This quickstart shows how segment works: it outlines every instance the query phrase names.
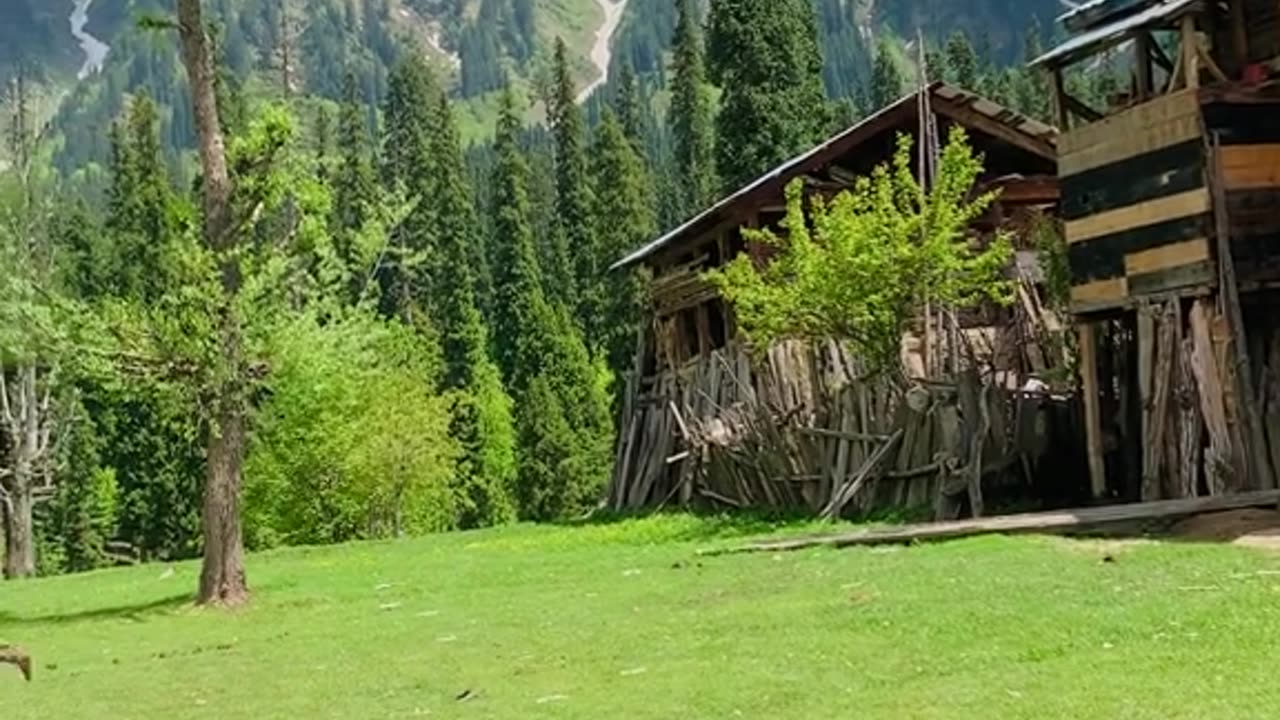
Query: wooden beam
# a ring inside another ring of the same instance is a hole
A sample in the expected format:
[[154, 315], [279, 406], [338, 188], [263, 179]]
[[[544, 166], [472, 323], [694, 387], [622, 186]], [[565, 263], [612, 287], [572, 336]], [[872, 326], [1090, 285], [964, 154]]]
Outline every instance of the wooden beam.
[[1091, 493], [1094, 498], [1101, 498], [1105, 496], [1107, 487], [1101, 417], [1100, 397], [1097, 358], [1097, 347], [1096, 328], [1092, 322], [1078, 325], [1081, 384], [1085, 413], [1086, 434]]
[[1250, 360], [1230, 240], [1230, 219], [1227, 214], [1227, 205], [1220, 135], [1214, 132], [1209, 150], [1211, 154], [1213, 173], [1210, 184], [1213, 189], [1215, 222], [1217, 241], [1220, 292], [1227, 322], [1231, 332], [1234, 349], [1235, 371], [1244, 417], [1252, 486], [1263, 489], [1277, 487], [1269, 459], [1269, 448], [1257, 403], [1257, 396], [1254, 391], [1252, 365]]
[[1066, 94], [1062, 67], [1055, 66], [1052, 71], [1053, 89], [1053, 104], [1060, 132], [1070, 130], [1069, 112], [1066, 104]]
[[1067, 534], [1104, 528], [1115, 525], [1258, 507], [1268, 507], [1280, 502], [1280, 490], [1247, 493], [1073, 509], [946, 522], [913, 524], [889, 528], [827, 534], [781, 540], [765, 540], [737, 546], [702, 551], [698, 554], [709, 556], [746, 553], [791, 551], [820, 547], [842, 548], [946, 540], [990, 534], [1048, 533]]
[[1135, 38], [1134, 46], [1135, 54], [1137, 85], [1137, 92], [1139, 100], [1145, 100], [1153, 93], [1153, 83], [1151, 53], [1151, 46], [1154, 45], [1150, 34], [1146, 32], [1139, 32]]
[[1148, 46], [1151, 61], [1158, 65], [1168, 73], [1172, 74], [1174, 70], [1174, 61], [1169, 58], [1159, 43], [1151, 42]]
[[1066, 107], [1073, 113], [1089, 122], [1095, 122], [1105, 118], [1105, 114], [1092, 108], [1075, 98], [1064, 93], [1063, 96]]

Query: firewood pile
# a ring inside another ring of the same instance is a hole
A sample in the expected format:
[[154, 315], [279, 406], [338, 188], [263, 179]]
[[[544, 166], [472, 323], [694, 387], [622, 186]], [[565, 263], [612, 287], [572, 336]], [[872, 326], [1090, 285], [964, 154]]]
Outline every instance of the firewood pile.
[[967, 510], [982, 514], [982, 477], [1011, 472], [1019, 476], [1031, 472], [1044, 443], [1035, 429], [1037, 399], [986, 385], [975, 375], [964, 383], [901, 386], [883, 378], [865, 380], [862, 367], [840, 343], [786, 342], [755, 359], [736, 343], [656, 378], [629, 397], [608, 504], [614, 511], [631, 511], [677, 505], [804, 510], [827, 518], [893, 508], [929, 508], [936, 517], [953, 518]]

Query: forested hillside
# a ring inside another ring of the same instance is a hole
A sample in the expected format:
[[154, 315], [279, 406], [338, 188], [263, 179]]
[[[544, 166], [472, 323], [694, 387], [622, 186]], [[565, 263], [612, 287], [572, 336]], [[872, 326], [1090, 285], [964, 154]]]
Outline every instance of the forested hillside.
[[[75, 86], [46, 132], [25, 76], [7, 86], [2, 124], [7, 161], [0, 173], [0, 483], [8, 576], [92, 568], [126, 559], [216, 555], [220, 577], [234, 577], [235, 547], [327, 542], [581, 516], [595, 507], [611, 470], [617, 397], [629, 371], [644, 300], [643, 277], [605, 271], [618, 257], [772, 166], [914, 88], [916, 51], [886, 29], [912, 15], [888, 15], [871, 35], [839, 13], [885, 9], [795, 0], [677, 0], [675, 16], [641, 14], [648, 0], [635, 0], [609, 83], [580, 103], [594, 76], [581, 48], [596, 29], [588, 0], [447, 2], [384, 0], [100, 0], [104, 14], [91, 29], [112, 45], [103, 70]], [[924, 49], [933, 75], [980, 91], [1035, 117], [1048, 111], [1044, 80], [1000, 58], [1037, 54], [1044, 38], [1032, 28], [975, 41], [959, 30], [930, 40]], [[1115, 77], [1105, 66], [1069, 80], [1083, 97], [1105, 93]], [[503, 73], [467, 79], [471, 52], [497, 57]], [[641, 63], [644, 32], [656, 33], [652, 64]], [[197, 24], [175, 23], [174, 6], [205, 17]], [[211, 517], [222, 528], [217, 553], [208, 542]]]

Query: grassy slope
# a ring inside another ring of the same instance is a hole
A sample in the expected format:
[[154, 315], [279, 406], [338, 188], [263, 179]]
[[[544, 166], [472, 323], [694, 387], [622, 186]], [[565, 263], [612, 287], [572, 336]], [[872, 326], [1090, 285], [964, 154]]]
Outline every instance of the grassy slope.
[[1151, 543], [1110, 550], [1116, 562], [1104, 562], [1100, 546], [1047, 539], [988, 538], [891, 551], [856, 550], [697, 559], [694, 554], [718, 529], [701, 521], [675, 518], [579, 529], [521, 528], [390, 543], [282, 551], [250, 558], [253, 606], [232, 615], [193, 609], [185, 603], [198, 568], [153, 566], [0, 586], [0, 638], [29, 645], [38, 656], [37, 681], [25, 687], [14, 673], [0, 673], [6, 718], [368, 718], [401, 717], [513, 718], [830, 717], [891, 718], [1248, 718], [1273, 716], [1279, 696], [1271, 661], [1280, 621], [1280, 559], [1229, 546]]

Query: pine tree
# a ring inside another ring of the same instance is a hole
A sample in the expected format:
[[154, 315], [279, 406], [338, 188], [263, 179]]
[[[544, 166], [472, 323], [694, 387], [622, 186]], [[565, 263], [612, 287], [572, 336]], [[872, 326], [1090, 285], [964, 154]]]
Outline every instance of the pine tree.
[[890, 40], [883, 36], [878, 42], [871, 83], [871, 100], [873, 113], [901, 99], [905, 91], [905, 81], [903, 72], [898, 63]]
[[715, 168], [715, 155], [712, 105], [706, 81], [705, 52], [693, 0], [680, 0], [677, 7], [678, 18], [674, 41], [671, 120], [676, 166], [676, 176], [680, 181], [676, 196], [681, 202], [680, 216], [689, 216], [712, 203], [718, 186]]
[[630, 63], [624, 60], [617, 79], [614, 100], [614, 108], [621, 126], [637, 155], [644, 157], [645, 153], [646, 123], [645, 112], [636, 77]]
[[510, 520], [514, 513], [509, 490], [514, 481], [514, 430], [510, 399], [503, 390], [498, 370], [490, 358], [488, 333], [480, 313], [474, 279], [477, 274], [487, 275], [487, 262], [477, 267], [476, 256], [483, 256], [479, 226], [467, 181], [459, 134], [446, 96], [441, 92], [435, 102], [430, 148], [436, 163], [430, 194], [420, 200], [432, 205], [433, 231], [439, 256], [434, 302], [445, 362], [444, 389], [457, 391], [450, 432], [462, 449], [455, 477], [455, 493], [461, 506], [460, 525], [467, 528], [496, 524]]
[[108, 192], [108, 217], [106, 228], [113, 250], [109, 262], [111, 278], [108, 283], [113, 294], [140, 300], [147, 303], [156, 301], [165, 290], [167, 275], [164, 256], [181, 230], [176, 220], [175, 201], [161, 154], [156, 106], [147, 94], [141, 93], [133, 100], [125, 126], [113, 129], [112, 182]]
[[524, 330], [533, 325], [533, 315], [546, 303], [530, 220], [530, 205], [527, 188], [529, 169], [519, 143], [521, 124], [514, 93], [509, 86], [503, 92], [495, 142], [497, 159], [491, 184], [494, 194], [494, 235], [493, 260], [495, 293], [494, 314], [494, 340], [497, 360], [507, 386], [514, 391], [523, 387], [528, 369], [522, 365], [520, 343]]
[[370, 134], [365, 122], [365, 113], [353, 73], [347, 72], [344, 84], [344, 98], [340, 110], [338, 126], [339, 162], [333, 181], [333, 217], [331, 225], [334, 231], [334, 247], [347, 275], [350, 295], [348, 300], [355, 300], [368, 269], [361, 266], [361, 254], [357, 245], [357, 235], [370, 218], [369, 213], [378, 198], [377, 182], [370, 146]]
[[434, 103], [440, 92], [425, 61], [416, 53], [410, 53], [392, 72], [384, 105], [382, 175], [388, 189], [401, 191], [418, 200], [409, 215], [393, 233], [387, 255], [376, 271], [381, 293], [380, 311], [386, 316], [395, 316], [410, 324], [421, 324], [425, 329], [428, 296], [432, 281], [430, 265], [438, 255], [434, 247], [432, 204], [423, 200], [432, 194], [435, 159], [430, 146], [430, 132]]
[[979, 60], [967, 36], [963, 30], [956, 30], [949, 38], [945, 48], [945, 71], [944, 76], [947, 81], [959, 87], [976, 93], [980, 87], [979, 68]]
[[[578, 106], [565, 44], [557, 40], [555, 57], [555, 83], [551, 116], [552, 129], [555, 137], [557, 230], [552, 257], [556, 265], [544, 269], [556, 299], [574, 312], [580, 326], [593, 338], [600, 319], [600, 308], [603, 301], [598, 264], [599, 250], [591, 217], [594, 200], [589, 182], [584, 120]], [[567, 262], [568, 268], [559, 267]]]
[[[598, 127], [592, 153], [594, 161], [593, 184], [597, 189], [596, 222], [602, 250], [601, 266], [606, 267], [630, 250], [651, 238], [656, 228], [653, 210], [648, 201], [648, 184], [643, 165], [628, 143], [620, 122], [607, 107]], [[606, 282], [606, 302], [601, 336], [596, 339], [605, 351], [609, 366], [616, 375], [629, 368], [634, 348], [635, 333], [641, 319], [643, 296], [643, 286], [635, 270], [610, 272]]]
[[712, 0], [706, 49], [711, 79], [724, 91], [716, 126], [718, 170], [722, 180], [733, 189], [819, 141], [828, 125], [826, 100], [822, 79], [822, 59], [819, 49], [813, 8], [810, 0]]
[[503, 96], [495, 145], [498, 157], [494, 178], [495, 235], [500, 241], [495, 248], [495, 324], [498, 361], [517, 404], [518, 470], [517, 492], [521, 516], [530, 519], [560, 519], [586, 509], [607, 480], [612, 431], [605, 389], [579, 332], [565, 309], [550, 302], [544, 292], [529, 221], [528, 169], [519, 145], [520, 122], [513, 94], [508, 87]]

